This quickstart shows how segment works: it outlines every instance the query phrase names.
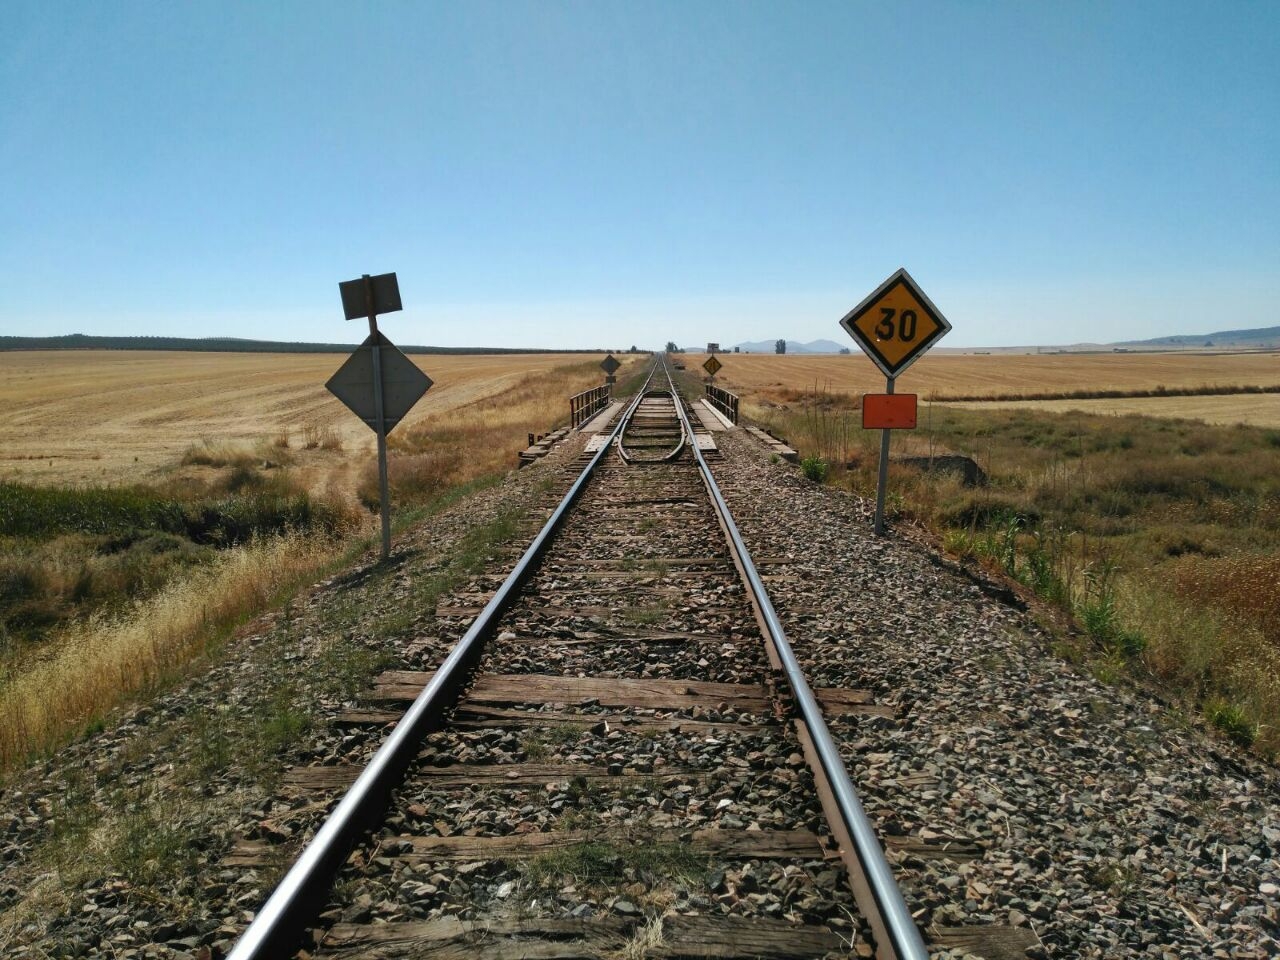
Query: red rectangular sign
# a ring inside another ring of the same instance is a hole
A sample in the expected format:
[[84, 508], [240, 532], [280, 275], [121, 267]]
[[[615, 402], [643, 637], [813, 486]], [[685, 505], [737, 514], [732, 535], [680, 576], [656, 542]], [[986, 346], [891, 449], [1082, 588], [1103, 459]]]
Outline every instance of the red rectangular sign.
[[915, 429], [917, 425], [917, 394], [866, 394], [863, 399], [863, 428], [868, 429]]

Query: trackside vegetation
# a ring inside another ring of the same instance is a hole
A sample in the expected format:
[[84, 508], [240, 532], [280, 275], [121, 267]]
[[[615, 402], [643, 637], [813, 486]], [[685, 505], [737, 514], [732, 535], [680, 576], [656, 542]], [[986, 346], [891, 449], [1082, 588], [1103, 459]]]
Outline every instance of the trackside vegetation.
[[[1078, 636], [1063, 642], [1063, 653], [1090, 665], [1104, 679], [1126, 674], [1157, 683], [1186, 708], [1199, 713], [1235, 741], [1273, 759], [1280, 750], [1280, 431], [1244, 426], [1213, 426], [1191, 420], [1011, 410], [961, 410], [922, 401], [917, 432], [894, 434], [888, 503], [891, 514], [923, 523], [935, 533], [948, 553], [1010, 576], [1074, 619]], [[875, 496], [878, 432], [862, 431], [857, 398], [814, 389], [779, 402], [755, 399], [750, 412], [812, 460], [831, 464], [826, 481], [866, 496]], [[986, 481], [968, 486], [961, 475], [928, 468], [945, 454], [961, 454], [975, 460]]]
[[[357, 469], [367, 471], [357, 497], [344, 494], [324, 476], [305, 475], [296, 467], [287, 431], [248, 445], [196, 443], [152, 483], [110, 486], [34, 484], [0, 479], [0, 775], [102, 721], [113, 708], [146, 697], [187, 674], [193, 662], [216, 652], [236, 628], [260, 613], [285, 603], [296, 591], [335, 567], [352, 563], [367, 545], [377, 504], [375, 469], [362, 454]], [[393, 433], [391, 467], [397, 527], [416, 521], [468, 491], [491, 484], [513, 467], [530, 431], [543, 432], [568, 419], [567, 397], [602, 378], [596, 362], [583, 362], [520, 376], [512, 387], [492, 393], [416, 429]], [[303, 432], [302, 447], [342, 451], [331, 435]]]
[[241, 462], [210, 480], [176, 479], [155, 487], [36, 486], [0, 481], [0, 773], [96, 722], [124, 699], [140, 697], [181, 675], [188, 664], [220, 643], [238, 625], [281, 600], [335, 556], [361, 523], [356, 510], [315, 497], [295, 484], [286, 470], [251, 468]]
[[276, 478], [233, 493], [223, 489], [168, 491], [145, 487], [38, 487], [0, 481], [0, 655], [16, 654], [20, 647], [40, 643], [51, 630], [70, 621], [120, 608], [151, 596], [184, 571], [214, 562], [220, 551], [287, 534], [337, 534], [351, 525], [351, 514], [290, 486], [287, 480]]
[[[322, 608], [284, 601], [272, 626], [246, 652], [246, 668], [234, 677], [214, 677], [198, 695], [205, 707], [175, 712], [102, 762], [64, 769], [65, 788], [51, 807], [46, 841], [30, 852], [30, 872], [41, 879], [0, 913], [0, 943], [66, 915], [83, 887], [118, 881], [122, 900], [145, 901], [179, 924], [209, 914], [208, 862], [230, 850], [236, 838], [227, 831], [225, 798], [210, 793], [210, 782], [257, 783], [256, 794], [274, 794], [282, 769], [281, 756], [317, 725], [324, 704], [357, 698], [389, 661], [388, 642], [413, 636], [414, 618], [432, 610], [439, 597], [485, 566], [492, 552], [519, 535], [524, 504], [507, 508], [463, 534], [443, 565], [412, 583], [412, 593], [399, 606], [385, 602], [403, 570], [393, 565], [366, 569], [349, 594], [332, 596]], [[262, 882], [268, 890], [287, 865], [283, 847], [263, 866]], [[429, 516], [454, 500], [452, 495], [415, 512]], [[120, 777], [120, 768], [148, 770], [146, 777]]]

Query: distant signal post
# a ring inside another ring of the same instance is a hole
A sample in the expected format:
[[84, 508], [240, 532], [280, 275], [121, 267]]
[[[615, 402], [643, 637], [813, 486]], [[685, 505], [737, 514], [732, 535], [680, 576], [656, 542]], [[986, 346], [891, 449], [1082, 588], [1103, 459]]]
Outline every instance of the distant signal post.
[[721, 369], [723, 365], [713, 353], [703, 364], [704, 369], [708, 375], [708, 382], [714, 383], [714, 378]]
[[368, 317], [370, 334], [325, 385], [330, 391], [377, 433], [382, 544], [381, 558], [387, 560], [390, 550], [390, 512], [386, 436], [429, 389], [433, 382], [377, 329], [377, 314], [402, 310], [396, 273], [375, 276], [365, 275], [358, 279], [339, 283], [346, 320]]
[[840, 324], [886, 376], [886, 393], [864, 395], [863, 408], [864, 428], [882, 430], [874, 527], [876, 535], [884, 535], [884, 505], [891, 429], [914, 429], [916, 425], [916, 396], [912, 394], [895, 395], [895, 379], [952, 328], [950, 324], [904, 268], [900, 268], [841, 320]]
[[610, 352], [600, 365], [606, 376], [606, 385], [611, 386], [616, 383], [616, 372], [620, 368], [621, 364]]

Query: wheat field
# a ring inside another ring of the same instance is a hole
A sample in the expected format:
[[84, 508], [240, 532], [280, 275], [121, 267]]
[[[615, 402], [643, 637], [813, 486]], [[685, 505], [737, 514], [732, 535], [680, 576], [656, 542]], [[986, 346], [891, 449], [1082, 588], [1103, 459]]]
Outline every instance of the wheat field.
[[[193, 444], [257, 447], [269, 458], [276, 443], [286, 442], [293, 468], [310, 482], [351, 483], [352, 464], [375, 447], [374, 434], [323, 387], [346, 357], [338, 354], [280, 354], [137, 351], [0, 351], [0, 404], [7, 412], [0, 424], [0, 478], [47, 483], [98, 483], [149, 482], [167, 474]], [[442, 418], [511, 389], [527, 377], [568, 365], [598, 362], [604, 354], [525, 354], [517, 355], [416, 355], [411, 358], [435, 383], [391, 436]], [[326, 437], [326, 448], [305, 449], [307, 435]], [[548, 421], [567, 413], [567, 397], [564, 407], [544, 411]], [[530, 421], [528, 430], [541, 432], [552, 424]]]
[[[895, 390], [938, 401], [957, 396], [1000, 396], [1089, 390], [1145, 391], [1159, 388], [1180, 389], [1280, 386], [1280, 353], [1213, 354], [1168, 353], [1162, 354], [925, 355], [898, 379]], [[849, 355], [718, 354], [724, 366], [715, 379], [720, 386], [768, 404], [795, 399], [798, 390], [855, 395], [884, 391], [885, 379], [869, 359], [857, 353]], [[1128, 413], [1201, 419], [1211, 423], [1248, 423], [1261, 426], [1280, 426], [1280, 394], [1221, 396], [1151, 397], [1088, 400], [1003, 401], [980, 406], [1025, 406], [1040, 410], [1080, 409], [1103, 414]], [[688, 354], [684, 360], [690, 372], [699, 368], [706, 354]]]
[[1080, 411], [1084, 413], [1110, 416], [1133, 415], [1199, 420], [1207, 424], [1222, 425], [1242, 424], [1267, 428], [1280, 428], [1280, 393], [1219, 396], [1149, 397], [1028, 401], [1000, 401], [959, 403], [951, 405], [963, 409], [984, 409], [1021, 408], [1050, 412]]

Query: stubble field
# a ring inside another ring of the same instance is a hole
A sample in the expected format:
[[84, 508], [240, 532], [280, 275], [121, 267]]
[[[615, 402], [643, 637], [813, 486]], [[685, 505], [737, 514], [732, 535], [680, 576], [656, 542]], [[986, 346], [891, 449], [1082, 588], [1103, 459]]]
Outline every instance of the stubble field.
[[[236, 354], [145, 351], [35, 351], [0, 353], [0, 404], [7, 412], [0, 422], [0, 478], [36, 483], [82, 483], [105, 484], [152, 482], [169, 472], [193, 444], [250, 449], [258, 445], [286, 444], [292, 452], [293, 470], [310, 486], [353, 486], [360, 453], [373, 451], [375, 435], [323, 387], [346, 357], [338, 354]], [[422, 355], [410, 357], [435, 383], [391, 436], [446, 419], [463, 409], [503, 394], [532, 376], [564, 367], [598, 363], [604, 354], [531, 354], [523, 355]], [[550, 425], [530, 421], [527, 429], [538, 431]], [[546, 414], [548, 420], [562, 413], [558, 408]]]
[[982, 401], [951, 404], [958, 409], [1022, 409], [1031, 411], [1052, 412], [1078, 411], [1087, 414], [1113, 416], [1134, 415], [1152, 417], [1198, 420], [1207, 424], [1224, 425], [1243, 424], [1261, 427], [1280, 428], [1280, 393], [1221, 395], [1015, 401]]
[[[927, 355], [900, 377], [896, 390], [940, 402], [959, 397], [1019, 397], [1103, 391], [1134, 393], [1164, 389], [1170, 391], [1280, 387], [1280, 353], [1210, 354], [1170, 353], [1158, 354]], [[795, 400], [799, 391], [857, 395], [884, 390], [884, 378], [867, 358], [857, 355], [803, 355], [719, 354], [724, 366], [716, 381], [726, 388], [753, 395], [767, 404]], [[1134, 397], [1101, 399], [1001, 400], [1000, 405], [1050, 411], [1077, 409], [1099, 414], [1140, 413], [1144, 415], [1201, 419], [1208, 423], [1248, 423], [1259, 426], [1280, 426], [1280, 394], [1247, 394], [1226, 396]], [[689, 370], [698, 369], [706, 354], [688, 354], [685, 359]]]

